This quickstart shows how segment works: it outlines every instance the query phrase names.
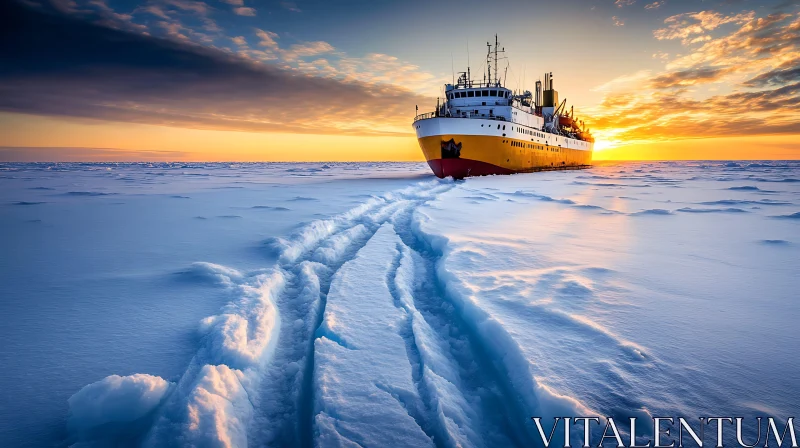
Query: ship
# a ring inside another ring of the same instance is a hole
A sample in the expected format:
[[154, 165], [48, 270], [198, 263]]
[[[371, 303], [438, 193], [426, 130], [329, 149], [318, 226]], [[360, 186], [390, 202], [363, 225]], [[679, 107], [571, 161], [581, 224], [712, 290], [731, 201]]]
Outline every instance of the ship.
[[552, 72], [544, 74], [543, 80], [536, 81], [534, 92], [512, 90], [504, 86], [508, 65], [502, 78], [498, 73], [498, 61], [505, 58], [505, 48], [500, 48], [497, 35], [494, 44], [487, 43], [486, 71], [482, 80], [472, 81], [470, 70], [458, 73], [458, 79], [444, 86], [444, 96], [437, 98], [436, 110], [416, 115], [413, 124], [424, 157], [435, 175], [440, 178], [451, 176], [456, 179], [472, 176], [521, 173], [562, 169], [579, 169], [591, 166], [594, 138], [584, 122], [575, 115], [574, 107], [566, 108], [567, 100], [559, 101]]

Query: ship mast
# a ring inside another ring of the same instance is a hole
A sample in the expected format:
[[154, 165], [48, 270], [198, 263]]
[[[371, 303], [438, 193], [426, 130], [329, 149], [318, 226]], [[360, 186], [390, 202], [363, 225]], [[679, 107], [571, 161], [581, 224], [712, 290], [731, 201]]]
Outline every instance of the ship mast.
[[[489, 42], [487, 42], [487, 60], [488, 86], [494, 86], [501, 87], [501, 81], [499, 77], [498, 64], [499, 59], [503, 59], [505, 57], [499, 57], [505, 52], [504, 47], [498, 50], [499, 44], [497, 35], [496, 33], [494, 46]], [[494, 80], [492, 77], [492, 69], [494, 69]]]

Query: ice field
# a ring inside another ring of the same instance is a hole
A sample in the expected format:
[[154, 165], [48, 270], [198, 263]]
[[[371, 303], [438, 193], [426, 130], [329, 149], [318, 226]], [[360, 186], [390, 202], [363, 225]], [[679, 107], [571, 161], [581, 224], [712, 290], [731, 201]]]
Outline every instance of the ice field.
[[800, 325], [800, 162], [714, 162], [609, 163], [586, 170], [472, 178], [462, 181], [435, 179], [424, 164], [0, 164], [0, 316], [0, 365], [0, 446], [414, 446], [461, 447], [542, 446], [531, 416], [611, 416], [620, 420], [635, 416], [796, 416], [800, 410], [800, 360], [796, 357]]

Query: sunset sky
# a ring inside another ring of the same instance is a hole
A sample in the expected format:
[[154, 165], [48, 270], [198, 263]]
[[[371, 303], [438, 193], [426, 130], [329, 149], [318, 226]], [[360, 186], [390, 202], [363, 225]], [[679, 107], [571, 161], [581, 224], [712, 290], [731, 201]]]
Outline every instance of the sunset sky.
[[595, 159], [800, 159], [800, 3], [796, 0], [718, 0], [410, 1], [352, 0], [347, 1], [181, 0], [7, 0], [0, 3], [0, 160], [169, 160], [248, 161], [423, 160], [411, 126], [417, 104], [421, 112], [432, 110], [443, 85], [470, 62], [475, 79], [483, 76], [486, 42], [497, 33], [509, 57], [507, 87], [530, 90], [545, 71], [554, 73], [556, 89], [590, 126], [597, 140]]

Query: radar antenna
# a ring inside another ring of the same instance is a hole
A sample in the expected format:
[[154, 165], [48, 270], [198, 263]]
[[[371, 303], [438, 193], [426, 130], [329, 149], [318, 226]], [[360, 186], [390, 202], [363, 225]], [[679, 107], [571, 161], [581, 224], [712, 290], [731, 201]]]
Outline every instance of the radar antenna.
[[[501, 85], [501, 79], [499, 78], [498, 63], [499, 59], [505, 59], [505, 56], [500, 56], [505, 53], [504, 46], [502, 49], [498, 49], [499, 45], [497, 34], [496, 33], [494, 46], [489, 42], [487, 42], [487, 61], [488, 85], [500, 87]], [[494, 79], [492, 76], [494, 70]]]

